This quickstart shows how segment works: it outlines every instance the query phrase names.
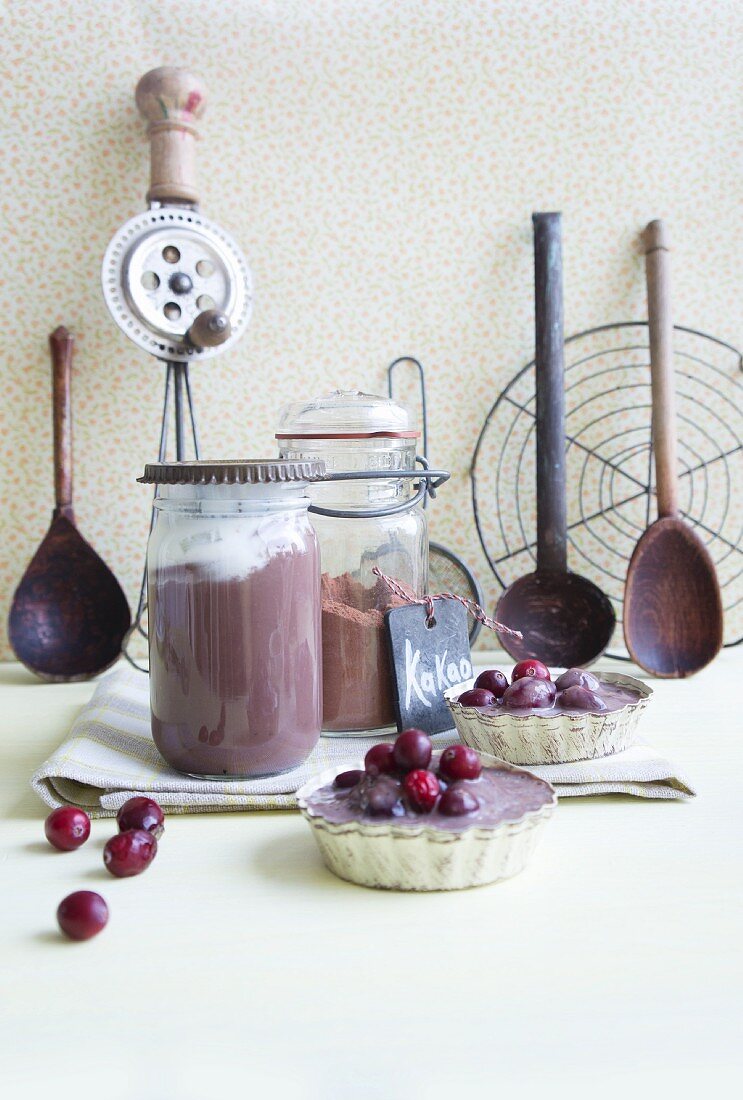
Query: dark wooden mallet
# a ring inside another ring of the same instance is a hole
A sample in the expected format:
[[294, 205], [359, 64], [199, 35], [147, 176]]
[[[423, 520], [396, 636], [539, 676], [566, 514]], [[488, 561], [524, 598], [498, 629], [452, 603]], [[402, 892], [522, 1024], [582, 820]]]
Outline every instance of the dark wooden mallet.
[[536, 421], [537, 569], [510, 585], [499, 599], [494, 617], [524, 634], [520, 641], [504, 634], [499, 637], [503, 646], [517, 661], [533, 656], [552, 666], [583, 666], [597, 659], [609, 643], [616, 623], [612, 603], [594, 583], [567, 569], [567, 523], [566, 500], [564, 363], [561, 219], [560, 213], [537, 213], [533, 214], [534, 240], [536, 365]]
[[124, 594], [114, 575], [76, 528], [72, 500], [72, 447], [71, 368], [74, 338], [64, 327], [58, 327], [50, 336], [53, 373], [53, 405], [55, 506], [50, 527], [29, 565], [14, 595], [9, 616], [8, 631], [11, 646], [19, 661], [43, 679], [51, 681], [67, 681], [87, 679], [111, 665], [119, 656], [123, 639], [130, 625], [130, 611]]

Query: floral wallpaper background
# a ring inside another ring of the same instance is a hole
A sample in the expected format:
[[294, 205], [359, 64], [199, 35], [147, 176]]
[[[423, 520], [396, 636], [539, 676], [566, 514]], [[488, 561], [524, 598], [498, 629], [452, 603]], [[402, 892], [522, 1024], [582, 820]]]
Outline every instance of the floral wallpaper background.
[[[282, 403], [335, 386], [385, 392], [387, 364], [399, 354], [417, 355], [426, 367], [431, 461], [453, 472], [429, 512], [433, 537], [463, 555], [478, 574], [491, 607], [500, 588], [480, 548], [474, 522], [469, 472], [477, 435], [498, 394], [533, 355], [532, 211], [559, 209], [564, 219], [566, 333], [645, 316], [644, 267], [637, 236], [649, 218], [665, 217], [673, 235], [675, 320], [740, 346], [738, 267], [740, 236], [739, 47], [743, 10], [734, 0], [196, 0], [141, 0], [113, 5], [93, 0], [10, 0], [3, 8], [4, 75], [0, 205], [3, 223], [0, 449], [3, 504], [0, 552], [0, 608], [5, 618], [14, 588], [49, 523], [53, 500], [48, 333], [60, 323], [74, 330], [78, 342], [73, 375], [75, 500], [79, 528], [118, 576], [136, 604], [149, 519], [148, 491], [134, 480], [156, 454], [165, 368], [125, 339], [105, 309], [100, 290], [100, 265], [107, 243], [124, 220], [145, 207], [149, 150], [132, 95], [139, 76], [157, 64], [188, 64], [205, 80], [209, 94], [197, 150], [203, 214], [231, 232], [247, 254], [256, 285], [253, 319], [244, 339], [224, 355], [192, 369], [204, 457], [274, 455], [273, 428]], [[3, 636], [0, 657], [12, 656]]]

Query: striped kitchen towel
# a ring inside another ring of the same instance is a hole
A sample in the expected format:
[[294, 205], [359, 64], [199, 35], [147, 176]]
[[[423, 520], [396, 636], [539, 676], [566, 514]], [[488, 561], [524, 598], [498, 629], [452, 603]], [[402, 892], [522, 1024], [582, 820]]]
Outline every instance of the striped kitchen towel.
[[[149, 685], [147, 676], [132, 669], [119, 667], [101, 679], [90, 702], [82, 708], [64, 742], [33, 774], [30, 785], [49, 807], [71, 804], [83, 807], [93, 816], [112, 816], [132, 794], [150, 794], [171, 813], [295, 809], [295, 791], [314, 775], [331, 767], [359, 767], [365, 753], [379, 738], [367, 737], [322, 737], [305, 764], [281, 775], [238, 781], [201, 780], [176, 772], [160, 757], [150, 734]], [[646, 745], [637, 745], [612, 757], [561, 765], [537, 766], [528, 769], [553, 783], [559, 796], [623, 793], [646, 798], [687, 799], [695, 794], [670, 764]], [[457, 740], [454, 729], [433, 738], [437, 748]]]

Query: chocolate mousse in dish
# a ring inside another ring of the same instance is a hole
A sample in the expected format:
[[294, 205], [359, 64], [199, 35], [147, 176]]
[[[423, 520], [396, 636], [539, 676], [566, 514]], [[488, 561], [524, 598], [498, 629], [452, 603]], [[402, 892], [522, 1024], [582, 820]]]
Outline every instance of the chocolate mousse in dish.
[[494, 669], [484, 671], [473, 681], [452, 688], [444, 693], [462, 743], [479, 750], [493, 753], [515, 764], [549, 764], [602, 757], [621, 751], [634, 743], [639, 718], [652, 692], [646, 684], [632, 677], [608, 673], [598, 675], [581, 668], [568, 669], [553, 680], [550, 671], [541, 661], [530, 659], [518, 663], [513, 669], [510, 684], [502, 671]]
[[322, 773], [297, 792], [300, 811], [310, 824], [325, 864], [339, 877], [365, 886], [414, 891], [459, 889], [494, 882], [522, 871], [557, 800], [552, 786], [532, 774], [460, 743], [434, 753], [430, 739], [423, 731], [412, 729], [402, 732], [394, 743], [382, 742], [369, 749], [362, 768]]

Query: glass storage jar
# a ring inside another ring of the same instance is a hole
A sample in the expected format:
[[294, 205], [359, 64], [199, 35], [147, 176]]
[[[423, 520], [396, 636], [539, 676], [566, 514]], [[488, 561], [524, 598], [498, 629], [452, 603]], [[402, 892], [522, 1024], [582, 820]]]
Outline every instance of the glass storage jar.
[[355, 391], [337, 391], [288, 406], [281, 413], [276, 435], [282, 459], [325, 462], [327, 477], [311, 487], [311, 514], [320, 540], [322, 569], [323, 692], [324, 696], [323, 729], [326, 734], [357, 734], [390, 727], [395, 721], [392, 684], [383, 612], [401, 602], [373, 572], [375, 567], [402, 583], [415, 596], [423, 595], [427, 588], [428, 546], [426, 517], [421, 505], [426, 489], [425, 472], [416, 469], [416, 443], [419, 433], [412, 428], [408, 412], [392, 400]]
[[204, 778], [232, 779], [280, 773], [303, 763], [317, 742], [321, 731], [322, 703], [320, 600], [320, 560], [316, 535], [308, 514], [307, 482], [323, 474], [322, 463], [312, 462], [163, 462], [146, 466], [141, 482], [155, 484], [154, 514], [147, 559], [152, 734], [163, 759], [179, 771]]

